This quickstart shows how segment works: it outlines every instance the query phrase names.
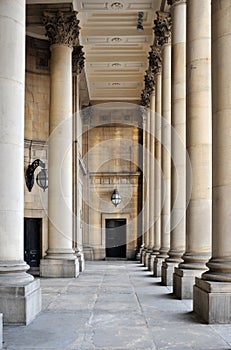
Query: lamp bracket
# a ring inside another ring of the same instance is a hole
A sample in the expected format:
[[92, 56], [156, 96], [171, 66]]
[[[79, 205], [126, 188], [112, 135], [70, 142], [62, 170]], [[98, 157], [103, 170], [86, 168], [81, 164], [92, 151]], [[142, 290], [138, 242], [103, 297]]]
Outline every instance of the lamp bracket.
[[43, 168], [45, 168], [45, 163], [40, 160], [41, 159], [37, 159], [31, 163], [27, 168], [25, 176], [26, 185], [30, 193], [32, 189], [34, 184], [34, 173], [35, 169], [39, 166]]

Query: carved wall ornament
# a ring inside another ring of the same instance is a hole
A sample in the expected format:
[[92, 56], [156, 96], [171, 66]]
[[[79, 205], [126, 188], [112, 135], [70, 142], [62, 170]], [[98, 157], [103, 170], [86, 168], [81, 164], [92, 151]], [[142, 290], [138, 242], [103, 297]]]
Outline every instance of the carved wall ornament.
[[145, 107], [148, 108], [150, 107], [150, 93], [145, 89], [144, 89], [141, 94], [141, 102], [140, 104]]
[[44, 13], [43, 22], [45, 26], [45, 34], [49, 39], [51, 45], [56, 44], [60, 44], [65, 45], [71, 47], [79, 45], [79, 32], [80, 28], [79, 25], [79, 21], [77, 18], [77, 13], [78, 12], [74, 11], [70, 14], [65, 14], [60, 11], [55, 12], [57, 13]]
[[80, 46], [76, 46], [73, 48], [72, 57], [72, 69], [73, 73], [78, 74], [80, 74], [84, 66], [84, 61], [85, 59], [83, 50], [83, 46], [82, 46], [78, 45]]
[[170, 14], [168, 13], [161, 12], [157, 12], [157, 19], [154, 20], [154, 31], [156, 44], [159, 46], [162, 46], [167, 43], [171, 40], [171, 27], [172, 23]]
[[160, 72], [161, 71], [162, 63], [161, 52], [160, 48], [154, 45], [151, 46], [151, 51], [149, 53], [149, 66], [154, 74], [156, 74]]

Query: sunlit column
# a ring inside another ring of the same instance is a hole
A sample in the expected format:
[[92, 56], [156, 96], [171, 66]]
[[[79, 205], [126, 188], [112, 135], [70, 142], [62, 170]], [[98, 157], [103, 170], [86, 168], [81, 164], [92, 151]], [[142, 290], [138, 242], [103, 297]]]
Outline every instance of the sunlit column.
[[211, 35], [211, 0], [187, 0], [187, 41], [186, 62], [187, 66], [186, 71], [186, 93], [187, 97], [186, 108], [186, 138], [187, 150], [191, 164], [192, 170], [192, 177], [190, 177], [190, 169], [187, 165], [187, 193], [192, 185], [191, 195], [186, 215], [186, 250], [183, 256], [183, 262], [175, 269], [173, 289], [176, 296], [182, 299], [187, 298], [192, 298], [193, 294], [193, 286], [195, 282], [195, 276], [199, 277], [207, 269], [206, 264], [211, 254], [211, 192], [212, 180], [211, 125]]

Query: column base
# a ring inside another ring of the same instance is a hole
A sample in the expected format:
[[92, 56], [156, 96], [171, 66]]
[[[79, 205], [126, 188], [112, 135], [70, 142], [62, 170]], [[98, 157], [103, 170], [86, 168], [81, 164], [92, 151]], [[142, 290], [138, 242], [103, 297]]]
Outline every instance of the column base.
[[79, 251], [77, 253], [76, 251], [76, 255], [79, 262], [79, 272], [83, 272], [85, 268], [85, 264], [84, 253]]
[[3, 316], [1, 312], [0, 314], [0, 349], [2, 349], [3, 337]]
[[231, 315], [230, 311], [231, 299], [231, 282], [217, 282], [204, 280], [196, 277], [196, 282], [194, 286], [193, 305], [193, 311], [199, 315], [204, 321], [210, 324], [219, 323], [231, 323]]
[[179, 264], [180, 263], [173, 262], [169, 262], [163, 261], [162, 266], [161, 279], [161, 283], [166, 286], [173, 286], [173, 276], [175, 268], [177, 268]]
[[156, 255], [157, 254], [152, 253], [151, 252], [148, 262], [148, 270], [152, 272], [153, 274], [154, 259], [155, 261]]
[[165, 258], [159, 257], [158, 256], [154, 259], [153, 272], [154, 277], [161, 277], [162, 269], [162, 263], [164, 262]]
[[28, 325], [36, 316], [41, 310], [41, 295], [40, 280], [36, 279], [26, 285], [22, 286], [0, 286], [0, 309], [3, 314], [4, 318], [3, 320], [5, 325]]
[[146, 253], [146, 249], [144, 248], [141, 253], [141, 262], [144, 266], [145, 264], [145, 259]]
[[75, 259], [42, 259], [40, 262], [40, 277], [55, 278], [74, 278], [78, 277], [79, 273], [79, 262], [77, 258]]
[[175, 268], [175, 271], [173, 275], [173, 294], [180, 299], [192, 299], [193, 297], [193, 287], [195, 283], [195, 277], [200, 277], [203, 272], [205, 272], [205, 270], [199, 270]]
[[145, 257], [145, 261], [144, 266], [148, 268], [149, 270], [149, 261], [151, 253], [148, 251], [146, 251]]

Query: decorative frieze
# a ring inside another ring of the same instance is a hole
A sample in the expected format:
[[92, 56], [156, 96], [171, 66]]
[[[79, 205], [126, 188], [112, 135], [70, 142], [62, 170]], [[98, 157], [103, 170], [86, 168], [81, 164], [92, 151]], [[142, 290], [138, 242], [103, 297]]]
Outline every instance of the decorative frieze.
[[172, 23], [170, 14], [165, 12], [157, 12], [157, 19], [154, 20], [154, 27], [155, 41], [157, 46], [162, 46], [165, 44], [169, 43], [171, 39], [171, 25]]
[[65, 45], [71, 47], [79, 45], [79, 32], [80, 28], [79, 25], [79, 21], [77, 18], [77, 13], [78, 12], [74, 11], [70, 14], [65, 14], [60, 11], [54, 13], [44, 13], [43, 22], [45, 26], [45, 34], [49, 39], [51, 45], [56, 44]]
[[151, 46], [151, 51], [149, 53], [149, 66], [152, 71], [154, 74], [154, 75], [160, 72], [161, 70], [161, 63], [162, 61], [161, 56], [161, 52], [160, 48], [154, 45]]
[[78, 45], [80, 46], [76, 46], [73, 48], [72, 57], [72, 69], [73, 73], [78, 74], [80, 74], [84, 66], [84, 61], [85, 59], [83, 50], [83, 46], [82, 46]]

